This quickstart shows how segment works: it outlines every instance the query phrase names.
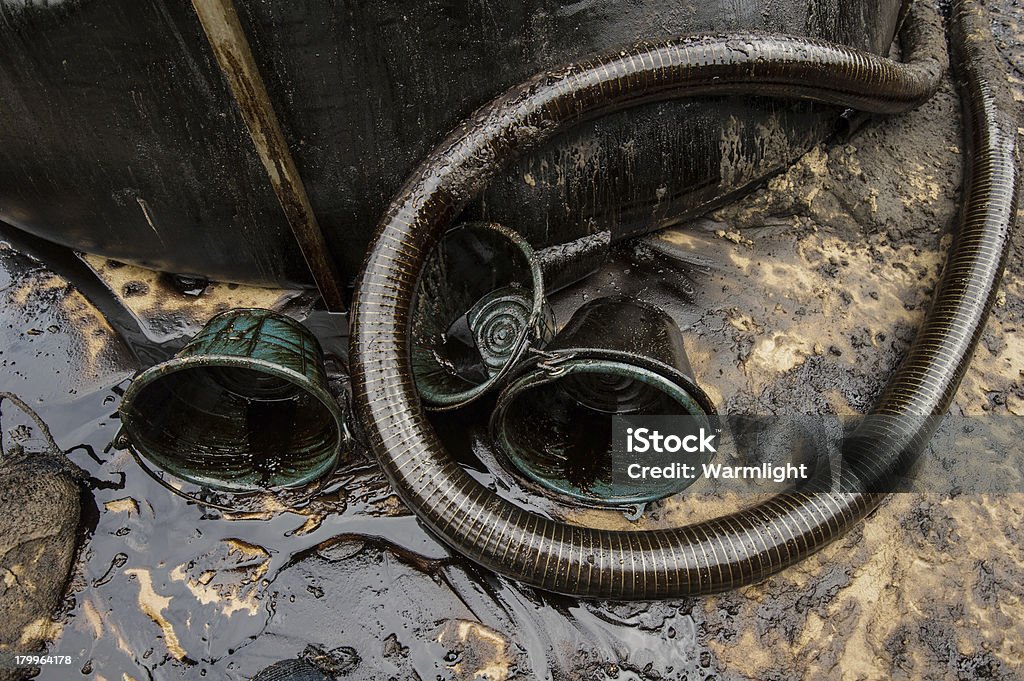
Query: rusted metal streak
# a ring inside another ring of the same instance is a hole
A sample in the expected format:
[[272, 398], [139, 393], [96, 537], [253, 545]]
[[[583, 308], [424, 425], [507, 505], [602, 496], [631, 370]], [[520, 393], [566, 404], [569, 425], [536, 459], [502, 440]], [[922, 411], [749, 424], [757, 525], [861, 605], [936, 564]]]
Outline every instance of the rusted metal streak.
[[280, 203], [315, 283], [329, 311], [344, 312], [346, 308], [339, 284], [339, 277], [322, 231], [313, 211], [297, 168], [285, 140], [279, 120], [273, 108], [232, 0], [191, 0], [215, 57], [225, 77], [276, 195]]

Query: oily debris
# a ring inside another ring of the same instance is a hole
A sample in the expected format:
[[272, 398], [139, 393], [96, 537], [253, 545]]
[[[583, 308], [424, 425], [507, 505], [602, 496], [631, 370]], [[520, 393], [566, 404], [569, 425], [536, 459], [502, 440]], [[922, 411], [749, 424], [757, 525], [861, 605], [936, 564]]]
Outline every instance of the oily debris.
[[61, 624], [51, 617], [61, 600], [75, 553], [77, 531], [81, 508], [78, 470], [67, 461], [38, 417], [22, 401], [0, 393], [0, 503], [5, 510], [0, 516], [0, 623], [0, 681], [20, 678], [13, 669], [14, 655], [38, 655], [44, 643], [60, 633]]
[[127, 376], [134, 361], [103, 315], [88, 299], [65, 278], [48, 270], [42, 263], [16, 250], [8, 243], [0, 241], [0, 270], [4, 284], [0, 289], [0, 305], [4, 310], [4, 323], [0, 331], [0, 370], [5, 374], [4, 389], [15, 391], [30, 404], [39, 399], [53, 404], [71, 400], [94, 391], [114, 375]]
[[221, 312], [237, 307], [256, 307], [279, 309], [299, 303], [304, 294], [291, 290], [266, 288], [230, 283], [200, 282], [187, 278], [170, 276], [163, 273], [89, 254], [82, 254], [82, 260], [110, 290], [116, 292], [149, 341], [156, 343], [182, 342], [196, 333], [208, 319]]
[[[536, 592], [481, 569], [444, 548], [411, 516], [373, 467], [347, 472], [349, 495], [321, 506], [274, 504], [245, 513], [221, 515], [183, 502], [139, 473], [130, 460], [109, 453], [89, 471], [110, 488], [96, 487], [97, 524], [71, 584], [72, 602], [49, 650], [75, 656], [84, 671], [118, 679], [191, 675], [245, 680], [283, 660], [318, 668], [335, 653], [347, 678], [531, 679], [1020, 678], [1024, 644], [1022, 494], [896, 494], [849, 536], [759, 585], [708, 597], [632, 603], [588, 602]], [[697, 378], [722, 411], [780, 413], [866, 411], [911, 339], [931, 296], [956, 213], [962, 158], [957, 100], [949, 81], [935, 98], [913, 114], [875, 120], [844, 142], [819, 145], [753, 195], [694, 223], [624, 247], [605, 269], [552, 301], [561, 322], [585, 300], [612, 293], [634, 295], [667, 308], [679, 322]], [[1001, 293], [981, 345], [954, 404], [954, 413], [1010, 415], [1024, 413], [1023, 341], [1024, 236], [1018, 231]], [[673, 525], [725, 513], [756, 499], [683, 497], [650, 509], [643, 523]], [[185, 334], [176, 324], [195, 299], [153, 305], [167, 320], [154, 334]], [[1004, 1], [990, 8], [1015, 45], [1022, 10]], [[571, 518], [600, 527], [632, 526], [622, 514], [586, 509]], [[125, 301], [149, 301], [159, 284], [135, 271], [112, 286], [141, 281], [149, 290]], [[96, 431], [89, 441], [100, 450], [112, 433]], [[91, 418], [116, 409], [114, 393]], [[1010, 69], [1019, 99], [1024, 101], [1018, 72]], [[96, 337], [112, 343], [113, 331], [102, 327]], [[47, 669], [40, 678], [60, 679], [61, 670]], [[83, 420], [63, 424], [77, 434]], [[210, 295], [214, 305], [238, 302]]]

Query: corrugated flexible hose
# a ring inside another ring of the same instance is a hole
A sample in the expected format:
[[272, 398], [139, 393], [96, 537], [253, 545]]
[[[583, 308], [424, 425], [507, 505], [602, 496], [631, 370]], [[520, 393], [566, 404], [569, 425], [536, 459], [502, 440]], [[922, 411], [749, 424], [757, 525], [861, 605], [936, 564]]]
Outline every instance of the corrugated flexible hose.
[[518, 156], [580, 120], [641, 102], [699, 95], [744, 94], [805, 99], [881, 113], [908, 111], [928, 99], [937, 87], [945, 66], [939, 19], [933, 7], [917, 2], [901, 33], [905, 63], [812, 39], [758, 35], [694, 36], [637, 48], [539, 75], [484, 106], [436, 147], [401, 189], [385, 215], [368, 252], [353, 304], [352, 350], [355, 403], [376, 457], [401, 498], [433, 532], [461, 553], [492, 570], [538, 588], [582, 597], [651, 598], [714, 592], [756, 582], [834, 541], [879, 505], [885, 480], [913, 459], [930, 436], [934, 417], [947, 411], [985, 323], [1003, 268], [1017, 200], [1016, 127], [1004, 80], [997, 68], [986, 15], [973, 1], [961, 0], [950, 11], [948, 34], [960, 76], [967, 132], [967, 164], [962, 214], [933, 305], [907, 355], [867, 419], [845, 447], [842, 486], [835, 492], [787, 493], [731, 515], [675, 529], [607, 531], [553, 521], [502, 499], [470, 477], [447, 453], [426, 418], [414, 386], [409, 354], [411, 302], [425, 259], [448, 224], [496, 172]]

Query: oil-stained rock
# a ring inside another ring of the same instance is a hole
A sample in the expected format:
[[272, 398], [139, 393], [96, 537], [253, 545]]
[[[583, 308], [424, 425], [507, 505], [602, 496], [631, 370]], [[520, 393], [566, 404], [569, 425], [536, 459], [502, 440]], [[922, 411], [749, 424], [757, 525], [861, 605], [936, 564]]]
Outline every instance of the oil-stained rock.
[[60, 603], [75, 551], [80, 512], [80, 493], [76, 471], [33, 422], [32, 416], [22, 411], [22, 407], [8, 397], [0, 402], [0, 425], [5, 448], [0, 455], [0, 563], [0, 680], [7, 681], [24, 677], [29, 669], [14, 670], [14, 655], [40, 654], [44, 643], [59, 633], [59, 624], [52, 619]]

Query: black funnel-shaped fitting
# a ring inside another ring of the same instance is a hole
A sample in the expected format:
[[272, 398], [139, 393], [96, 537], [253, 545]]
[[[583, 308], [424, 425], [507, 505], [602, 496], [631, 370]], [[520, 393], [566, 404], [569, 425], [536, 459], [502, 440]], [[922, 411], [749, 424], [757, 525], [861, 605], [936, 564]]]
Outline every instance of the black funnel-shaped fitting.
[[452, 409], [468, 404], [502, 381], [531, 347], [543, 347], [554, 334], [554, 316], [545, 298], [540, 262], [530, 244], [517, 233], [500, 225], [487, 223], [466, 223], [447, 232], [427, 262], [418, 287], [413, 316], [412, 353], [413, 371], [418, 391], [425, 405], [436, 410]]
[[146, 370], [132, 380], [119, 410], [125, 432], [138, 453], [158, 467], [182, 479], [217, 490], [240, 492], [305, 485], [331, 472], [349, 435], [339, 406], [328, 389], [322, 350], [316, 338], [301, 323], [268, 309], [233, 309], [215, 316], [174, 358]]
[[585, 303], [537, 359], [518, 370], [500, 396], [491, 421], [491, 437], [519, 472], [549, 491], [590, 502], [611, 505], [651, 501], [680, 491], [693, 481], [687, 480], [644, 481], [635, 485], [616, 484], [612, 479], [612, 428], [614, 416], [688, 416], [703, 420], [715, 413], [711, 400], [693, 381], [679, 328], [663, 310], [631, 299], [610, 296]]

